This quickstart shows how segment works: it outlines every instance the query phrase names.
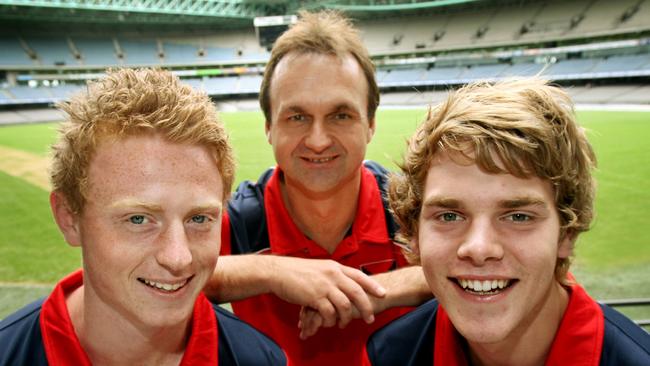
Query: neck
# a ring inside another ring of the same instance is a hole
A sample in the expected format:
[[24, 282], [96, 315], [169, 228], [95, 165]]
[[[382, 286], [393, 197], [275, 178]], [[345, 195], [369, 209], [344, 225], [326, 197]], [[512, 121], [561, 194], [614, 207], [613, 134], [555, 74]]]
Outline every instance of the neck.
[[530, 323], [522, 325], [519, 330], [515, 331], [503, 341], [489, 344], [482, 344], [469, 342], [471, 364], [483, 366], [492, 365], [516, 365], [529, 366], [544, 365], [568, 304], [569, 296], [568, 291], [555, 281], [548, 299], [539, 310], [538, 314]]
[[361, 169], [357, 174], [351, 179], [326, 192], [311, 192], [296, 185], [286, 178], [280, 181], [283, 202], [294, 222], [305, 235], [331, 254], [335, 251], [337, 245], [341, 242], [352, 225], [356, 216], [361, 177]]
[[82, 286], [69, 295], [66, 300], [73, 326], [82, 347], [93, 365], [122, 365], [129, 364], [152, 365], [178, 365], [182, 359], [189, 335], [191, 322], [172, 327], [160, 328], [145, 327], [140, 324], [136, 324], [124, 318], [118, 313], [99, 301], [94, 301], [87, 296], [89, 291]]

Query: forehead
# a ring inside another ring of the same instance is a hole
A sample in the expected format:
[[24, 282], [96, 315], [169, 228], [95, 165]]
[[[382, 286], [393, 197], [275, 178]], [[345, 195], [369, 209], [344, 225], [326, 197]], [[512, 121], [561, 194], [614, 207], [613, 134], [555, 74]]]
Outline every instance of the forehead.
[[157, 135], [143, 135], [114, 139], [105, 139], [99, 143], [90, 164], [88, 171], [88, 196], [104, 197], [114, 194], [135, 194], [139, 192], [159, 190], [164, 186], [174, 186], [180, 190], [199, 189], [213, 193], [222, 190], [222, 180], [215, 159], [206, 147], [194, 144], [172, 143]]
[[348, 104], [364, 110], [367, 109], [368, 84], [362, 69], [356, 59], [349, 53], [340, 57], [335, 55], [316, 53], [303, 53], [291, 52], [281, 59], [274, 71], [270, 89], [270, 98], [272, 106], [276, 106], [280, 109], [292, 106], [308, 107], [326, 104]]
[[[482, 170], [474, 161], [456, 153], [448, 154], [444, 152], [440, 152], [434, 155], [427, 171], [423, 189], [423, 204], [432, 201], [437, 201], [441, 199], [451, 199], [472, 204], [479, 203], [493, 203], [528, 198], [543, 202], [550, 207], [555, 206], [554, 199], [554, 189], [550, 181], [534, 176], [523, 178], [507, 173], [493, 173]], [[499, 161], [495, 159], [495, 164], [500, 165]]]

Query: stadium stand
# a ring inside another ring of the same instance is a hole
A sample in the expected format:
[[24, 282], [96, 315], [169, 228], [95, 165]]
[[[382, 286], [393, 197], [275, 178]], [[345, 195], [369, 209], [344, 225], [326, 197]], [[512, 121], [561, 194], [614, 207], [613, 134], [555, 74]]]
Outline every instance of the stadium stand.
[[118, 65], [119, 63], [118, 58], [117, 60], [113, 40], [106, 38], [99, 38], [71, 37], [73, 43], [81, 55], [83, 64], [89, 66], [97, 66]]
[[70, 49], [70, 46], [66, 39], [55, 37], [25, 37], [25, 42], [30, 49], [34, 51], [37, 57], [38, 61], [41, 65], [54, 65], [58, 66], [73, 65], [78, 65], [79, 61], [73, 54]]
[[118, 51], [118, 58], [123, 58], [123, 64], [129, 66], [152, 66], [159, 65], [162, 63], [157, 46], [156, 41], [152, 40], [137, 40], [123, 39], [118, 39], [115, 43]]
[[31, 65], [32, 61], [21, 45], [20, 40], [16, 37], [2, 37], [0, 40], [0, 48], [3, 52], [0, 52], [0, 65]]
[[[398, 12], [388, 18], [372, 12], [355, 14], [364, 39], [378, 64], [377, 77], [382, 92], [389, 93], [417, 88], [423, 92], [434, 91], [478, 79], [491, 79], [515, 76], [540, 75], [572, 85], [590, 85], [579, 98], [591, 103], [609, 102], [650, 104], [649, 99], [634, 92], [616, 92], [617, 88], [636, 88], [650, 78], [650, 5], [649, 1], [625, 0], [614, 2], [602, 0], [578, 0], [569, 2], [557, 0], [484, 0], [465, 7], [446, 6], [427, 11]], [[156, 27], [148, 20], [142, 24], [126, 28], [121, 32], [95, 32], [101, 36], [69, 28], [50, 34], [22, 32], [0, 36], [0, 76], [4, 72], [5, 80], [0, 80], [0, 105], [25, 105], [48, 104], [67, 97], [88, 79], [108, 66], [160, 66], [172, 68], [191, 85], [219, 98], [243, 98], [258, 92], [264, 64], [269, 56], [265, 46], [259, 44], [255, 31], [249, 24], [214, 30], [186, 33], [167, 24]], [[124, 21], [118, 15], [116, 23]]]
[[197, 46], [189, 44], [184, 44], [168, 42], [163, 42], [162, 45], [163, 52], [163, 56], [165, 64], [179, 64], [183, 65], [195, 63], [199, 61], [199, 50]]

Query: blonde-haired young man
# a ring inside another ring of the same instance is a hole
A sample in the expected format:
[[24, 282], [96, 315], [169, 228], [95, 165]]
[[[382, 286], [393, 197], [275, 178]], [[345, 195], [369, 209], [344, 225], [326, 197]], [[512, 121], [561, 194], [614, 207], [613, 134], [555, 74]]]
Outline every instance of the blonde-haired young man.
[[577, 236], [589, 228], [593, 215], [595, 156], [582, 128], [576, 123], [572, 102], [564, 91], [537, 78], [497, 82], [493, 84], [478, 82], [455, 91], [432, 111], [410, 140], [400, 174], [394, 176], [390, 186], [390, 202], [401, 226], [401, 232], [412, 245], [415, 259], [420, 261], [431, 290], [437, 298], [373, 334], [368, 344], [369, 361], [373, 365], [643, 365], [650, 364], [650, 335], [621, 314], [594, 301], [567, 273]]
[[214, 270], [220, 245], [221, 221], [234, 176], [234, 161], [226, 133], [209, 98], [185, 85], [168, 72], [148, 69], [136, 70], [125, 69], [111, 72], [59, 107], [69, 116], [61, 126], [58, 142], [53, 146], [51, 207], [56, 222], [69, 245], [82, 248], [83, 268], [62, 279], [47, 299], [37, 301], [0, 322], [0, 365], [285, 365], [284, 354], [275, 343], [225, 311], [211, 305], [201, 291]]

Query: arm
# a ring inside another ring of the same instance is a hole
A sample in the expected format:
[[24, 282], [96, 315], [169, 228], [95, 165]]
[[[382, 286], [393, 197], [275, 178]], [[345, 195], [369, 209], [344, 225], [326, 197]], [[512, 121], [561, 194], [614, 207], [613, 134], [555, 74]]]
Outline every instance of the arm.
[[324, 325], [332, 326], [339, 320], [347, 324], [353, 317], [353, 311], [357, 311], [356, 318], [362, 318], [368, 322], [374, 321], [374, 310], [369, 296], [380, 298], [386, 293], [383, 287], [370, 277], [356, 269], [342, 265], [332, 260], [322, 260], [266, 255], [246, 254], [248, 255], [237, 255], [221, 256], [212, 277], [206, 286], [205, 293], [212, 301], [223, 302], [234, 301], [265, 293], [273, 293], [285, 301], [313, 309], [318, 312]]
[[[417, 306], [434, 297], [427, 283], [422, 270], [421, 266], [412, 266], [393, 271], [379, 274], [372, 276], [372, 278], [386, 289], [386, 295], [381, 298], [369, 295], [372, 305], [374, 313], [376, 314], [393, 307], [408, 306]], [[300, 337], [305, 339], [315, 334], [321, 326], [327, 327], [329, 323], [325, 322], [318, 312], [304, 306], [301, 310], [299, 325], [301, 329]], [[354, 308], [352, 318], [360, 318], [360, 312]], [[348, 324], [341, 321], [339, 325], [341, 328]]]

